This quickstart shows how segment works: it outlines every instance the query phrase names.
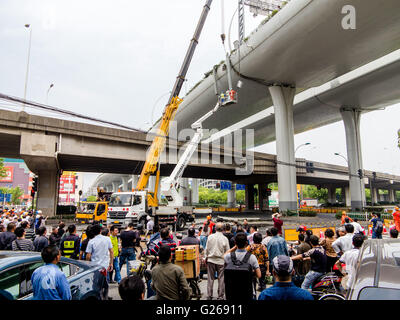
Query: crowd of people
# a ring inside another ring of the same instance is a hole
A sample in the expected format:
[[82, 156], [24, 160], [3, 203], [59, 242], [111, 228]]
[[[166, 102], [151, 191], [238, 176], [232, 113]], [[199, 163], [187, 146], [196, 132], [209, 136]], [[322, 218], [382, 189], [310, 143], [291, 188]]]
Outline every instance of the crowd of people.
[[[80, 237], [74, 224], [66, 225], [62, 222], [52, 228], [51, 234], [47, 236], [46, 218], [42, 216], [40, 211], [34, 214], [30, 211], [3, 212], [1, 217], [0, 250], [27, 251], [41, 252], [45, 265], [35, 270], [32, 279], [34, 299], [49, 299], [56, 300], [71, 299], [65, 275], [56, 266], [62, 256], [73, 259], [92, 261], [107, 270], [107, 283], [117, 283], [121, 298], [125, 300], [135, 299], [182, 300], [190, 299], [191, 289], [182, 269], [174, 263], [176, 247], [182, 245], [199, 245], [201, 265], [201, 278], [207, 273], [207, 300], [238, 300], [254, 299], [263, 300], [312, 300], [312, 287], [315, 280], [336, 268], [340, 272], [344, 274], [342, 285], [344, 290], [351, 286], [359, 250], [366, 238], [366, 232], [356, 219], [352, 220], [343, 212], [342, 225], [335, 231], [329, 227], [320, 238], [305, 226], [298, 226], [298, 242], [288, 243], [282, 236], [283, 221], [279, 212], [272, 215], [273, 227], [267, 229], [264, 234], [260, 233], [256, 225], [250, 225], [246, 218], [241, 225], [237, 222], [228, 223], [219, 218], [215, 223], [210, 215], [198, 229], [195, 223], [190, 226], [185, 237], [178, 233], [173, 233], [168, 226], [155, 224], [152, 218], [148, 220], [145, 234], [140, 225], [129, 224], [126, 229], [120, 231], [116, 226], [104, 226], [100, 223], [89, 224]], [[151, 266], [151, 278], [146, 280], [136, 274], [131, 274], [130, 262], [146, 256], [156, 257]], [[382, 221], [379, 214], [374, 214], [370, 222], [373, 226], [372, 238], [382, 238]], [[393, 227], [390, 232], [391, 238], [397, 238], [398, 230]], [[121, 273], [124, 264], [126, 264], [126, 277], [122, 278]], [[214, 296], [214, 284], [217, 280], [217, 292]], [[42, 283], [52, 283], [55, 285], [43, 287]]]

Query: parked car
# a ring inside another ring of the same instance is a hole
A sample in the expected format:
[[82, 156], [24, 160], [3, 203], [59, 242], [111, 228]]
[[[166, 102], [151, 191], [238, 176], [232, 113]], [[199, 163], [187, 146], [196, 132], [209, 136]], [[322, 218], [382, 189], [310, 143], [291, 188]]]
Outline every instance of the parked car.
[[[10, 251], [0, 251], [0, 299], [12, 299], [29, 300], [33, 299], [33, 293], [31, 281], [31, 276], [35, 270], [44, 264], [40, 253], [36, 252]], [[108, 290], [105, 269], [94, 263], [62, 257], [58, 265], [65, 274], [70, 285], [72, 297], [73, 300], [101, 300], [107, 298]]]
[[353, 285], [347, 293], [346, 300], [400, 300], [400, 239], [373, 239], [365, 241], [360, 251], [357, 269]]

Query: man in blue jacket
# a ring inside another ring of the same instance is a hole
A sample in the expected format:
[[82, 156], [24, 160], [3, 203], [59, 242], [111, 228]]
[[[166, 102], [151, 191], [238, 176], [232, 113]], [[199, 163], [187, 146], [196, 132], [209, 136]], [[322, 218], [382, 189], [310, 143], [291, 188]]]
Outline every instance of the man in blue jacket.
[[71, 300], [72, 297], [70, 287], [65, 274], [60, 269], [57, 265], [60, 259], [61, 255], [60, 251], [54, 244], [43, 249], [41, 254], [43, 259], [46, 264], [44, 266], [40, 267], [34, 271], [31, 278], [33, 290], [33, 300]]

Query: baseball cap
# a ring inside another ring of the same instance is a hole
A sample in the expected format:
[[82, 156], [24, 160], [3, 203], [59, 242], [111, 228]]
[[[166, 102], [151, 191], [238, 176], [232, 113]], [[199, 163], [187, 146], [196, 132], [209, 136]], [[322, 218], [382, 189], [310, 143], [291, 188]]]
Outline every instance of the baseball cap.
[[282, 276], [291, 274], [293, 270], [293, 261], [288, 256], [284, 255], [277, 255], [273, 260], [273, 268], [275, 272], [279, 275], [283, 275]]

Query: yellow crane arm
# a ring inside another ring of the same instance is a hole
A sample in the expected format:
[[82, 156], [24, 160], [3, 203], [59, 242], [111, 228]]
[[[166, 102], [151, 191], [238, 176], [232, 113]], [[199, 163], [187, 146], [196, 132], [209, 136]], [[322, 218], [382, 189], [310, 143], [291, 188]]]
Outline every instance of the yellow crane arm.
[[[183, 100], [178, 97], [174, 97], [169, 105], [167, 105], [164, 111], [160, 126], [147, 154], [146, 160], [136, 187], [136, 190], [144, 190], [148, 183], [149, 177], [157, 170], [157, 166], [162, 152], [163, 152], [166, 143], [166, 139], [169, 133], [170, 123], [173, 119], [180, 104]], [[154, 202], [157, 207], [157, 191], [155, 191], [155, 196], [148, 195], [153, 199], [148, 198], [150, 207]], [[159, 180], [159, 172], [156, 174], [158, 175], [157, 180]], [[156, 181], [156, 186], [158, 186], [158, 181]]]
[[[156, 171], [161, 154], [163, 151], [166, 143], [166, 139], [169, 133], [170, 124], [173, 119], [180, 104], [183, 100], [178, 97], [182, 86], [185, 80], [186, 74], [188, 69], [198, 42], [202, 30], [213, 0], [206, 0], [204, 7], [196, 28], [195, 32], [191, 41], [175, 83], [166, 107], [164, 111], [160, 126], [147, 154], [146, 161], [142, 170], [136, 189], [142, 191], [146, 188], [150, 176]], [[157, 191], [159, 183], [159, 171], [158, 169], [155, 191], [154, 193], [148, 193], [148, 205], [155, 208], [158, 204], [157, 197]]]

